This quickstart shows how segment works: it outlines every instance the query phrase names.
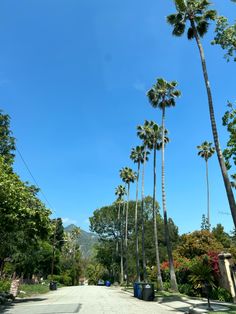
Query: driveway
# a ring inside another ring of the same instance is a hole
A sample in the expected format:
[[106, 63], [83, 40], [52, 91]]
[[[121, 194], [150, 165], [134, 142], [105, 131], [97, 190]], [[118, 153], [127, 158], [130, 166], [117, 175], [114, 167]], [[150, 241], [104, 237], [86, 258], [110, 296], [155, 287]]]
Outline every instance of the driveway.
[[56, 291], [52, 291], [46, 294], [31, 298], [20, 300], [18, 300], [10, 306], [1, 311], [1, 313], [12, 314], [70, 314], [74, 313], [85, 314], [114, 314], [112, 313], [121, 314], [151, 314], [158, 313], [163, 314], [178, 313], [182, 313], [156, 302], [148, 302], [139, 300], [135, 298], [130, 294], [124, 292], [118, 288], [98, 286], [79, 286], [75, 287], [69, 287], [61, 288]]

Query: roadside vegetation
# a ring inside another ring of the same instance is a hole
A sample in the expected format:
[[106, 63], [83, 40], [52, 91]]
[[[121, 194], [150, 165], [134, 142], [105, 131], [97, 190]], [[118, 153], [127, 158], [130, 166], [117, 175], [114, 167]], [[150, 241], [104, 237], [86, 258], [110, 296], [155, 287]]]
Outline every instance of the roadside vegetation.
[[[236, 207], [234, 195], [236, 184], [235, 166], [236, 162], [236, 110], [233, 102], [229, 102], [222, 120], [228, 135], [228, 140], [222, 152], [219, 131], [214, 112], [215, 104], [202, 43], [202, 38], [208, 31], [210, 24], [216, 22], [215, 34], [212, 43], [221, 46], [226, 52], [227, 61], [234, 62], [236, 48], [235, 33], [235, 24], [230, 25], [227, 18], [218, 16], [217, 12], [211, 9], [209, 0], [175, 0], [176, 12], [166, 18], [175, 37], [183, 36], [186, 30], [188, 40], [194, 40], [199, 53], [206, 93], [206, 105], [209, 110], [209, 122], [212, 132], [206, 135], [207, 140], [202, 139], [201, 145], [197, 146], [199, 156], [205, 159], [206, 171], [207, 202], [205, 211], [199, 224], [199, 230], [179, 236], [178, 227], [168, 215], [168, 198], [165, 179], [166, 164], [164, 159], [172, 160], [165, 148], [176, 138], [168, 136], [171, 125], [168, 120], [168, 109], [181, 105], [181, 82], [168, 81], [157, 73], [157, 77], [147, 93], [147, 100], [153, 108], [161, 109], [156, 114], [158, 122], [144, 120], [143, 124], [138, 125], [136, 130], [139, 145], [132, 148], [130, 158], [137, 166], [135, 171], [127, 166], [117, 170], [117, 176], [121, 181], [114, 191], [114, 202], [96, 210], [90, 218], [90, 229], [99, 237], [91, 259], [83, 259], [77, 239], [81, 229], [75, 228], [69, 233], [65, 233], [61, 218], [51, 218], [52, 210], [45, 205], [39, 197], [39, 187], [23, 181], [14, 170], [14, 162], [16, 146], [10, 127], [10, 116], [0, 111], [0, 240], [0, 292], [9, 291], [10, 283], [13, 278], [21, 278], [21, 296], [46, 292], [49, 281], [55, 281], [62, 285], [78, 285], [83, 277], [87, 278], [89, 284], [97, 284], [100, 279], [128, 286], [135, 281], [153, 282], [160, 295], [169, 298], [168, 291], [195, 297], [205, 296], [204, 288], [207, 284], [210, 288], [211, 299], [223, 301], [233, 301], [230, 293], [221, 286], [218, 256], [219, 252], [230, 252], [236, 262], [236, 233], [235, 228], [230, 234], [226, 233], [222, 225], [211, 226], [210, 191], [208, 172], [208, 161], [216, 153], [224, 185], [222, 193], [226, 193], [234, 225], [236, 228]], [[149, 164], [149, 157], [152, 156], [153, 184], [153, 196], [145, 196], [145, 171]], [[161, 183], [161, 200], [157, 200], [157, 182], [159, 178]], [[136, 200], [130, 200], [130, 192], [135, 184]], [[156, 164], [160, 153], [161, 165]], [[161, 167], [161, 174], [156, 170]], [[231, 312], [236, 312], [232, 307]]]

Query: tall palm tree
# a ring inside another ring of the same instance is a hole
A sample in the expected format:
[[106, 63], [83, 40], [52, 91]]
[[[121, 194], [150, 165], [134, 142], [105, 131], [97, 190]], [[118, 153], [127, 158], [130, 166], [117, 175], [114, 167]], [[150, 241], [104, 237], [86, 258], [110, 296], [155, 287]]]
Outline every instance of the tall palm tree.
[[210, 195], [209, 188], [208, 169], [208, 160], [215, 152], [215, 148], [213, 147], [211, 142], [204, 141], [201, 145], [197, 146], [199, 156], [205, 159], [206, 165], [206, 173], [207, 191], [207, 217], [209, 228], [210, 226]]
[[147, 157], [145, 153], [144, 146], [137, 146], [134, 148], [132, 148], [130, 156], [131, 160], [133, 160], [134, 163], [137, 163], [137, 169], [136, 188], [136, 195], [135, 214], [135, 238], [136, 246], [135, 244], [136, 250], [135, 249], [136, 255], [136, 275], [137, 277], [136, 279], [139, 283], [140, 279], [140, 275], [139, 258], [139, 250], [138, 231], [138, 190], [140, 171], [140, 165], [144, 163], [144, 159], [148, 160], [147, 159]]
[[[162, 145], [162, 129], [159, 125], [152, 121], [150, 121], [149, 128], [149, 150], [153, 150], [154, 154], [153, 163], [153, 203], [152, 202], [153, 218], [154, 237], [155, 243], [156, 262], [157, 270], [157, 281], [159, 285], [160, 290], [163, 290], [163, 285], [160, 266], [159, 249], [158, 243], [157, 226], [156, 215], [157, 217], [156, 206], [156, 151], [161, 149]], [[167, 143], [169, 140], [167, 136], [167, 131], [166, 129], [164, 140]]]
[[150, 154], [148, 147], [150, 142], [149, 133], [149, 121], [145, 120], [144, 125], [138, 125], [137, 128], [137, 136], [143, 141], [144, 151], [144, 159], [142, 173], [142, 178], [141, 199], [141, 215], [142, 235], [142, 253], [143, 279], [145, 283], [147, 279], [146, 266], [145, 245], [145, 238], [144, 217], [144, 201], [145, 197], [144, 190], [145, 167], [148, 155]]
[[128, 220], [129, 204], [130, 186], [131, 181], [133, 183], [136, 179], [136, 174], [131, 168], [125, 167], [120, 170], [120, 176], [124, 183], [125, 182], [127, 186], [127, 202], [125, 220], [125, 247], [126, 261], [125, 266], [126, 264], [126, 270], [125, 268], [126, 274], [126, 282], [128, 285]]
[[124, 269], [123, 264], [124, 266], [123, 259], [123, 226], [122, 221], [124, 220], [120, 218], [124, 215], [121, 215], [121, 205], [124, 204], [123, 196], [127, 194], [126, 191], [125, 187], [121, 185], [119, 185], [115, 190], [115, 194], [118, 198], [117, 197], [118, 205], [118, 225], [120, 240], [120, 256], [121, 254], [120, 263], [120, 271], [121, 269], [120, 276], [120, 283], [123, 284], [124, 276]]
[[155, 108], [160, 108], [162, 111], [162, 137], [161, 141], [162, 155], [162, 201], [164, 221], [165, 236], [167, 248], [169, 262], [171, 282], [171, 287], [174, 291], [178, 290], [173, 261], [172, 251], [169, 233], [168, 224], [166, 204], [165, 183], [165, 170], [164, 166], [165, 130], [165, 111], [166, 107], [175, 106], [175, 98], [180, 96], [180, 91], [176, 90], [177, 82], [173, 81], [172, 82], [168, 82], [161, 78], [158, 78], [156, 83], [147, 93], [148, 98], [151, 104]]
[[187, 20], [190, 25], [188, 29], [187, 34], [188, 39], [195, 39], [197, 44], [200, 55], [203, 73], [207, 94], [211, 125], [215, 147], [221, 171], [232, 216], [234, 223], [236, 228], [236, 205], [230, 181], [222, 152], [220, 146], [217, 128], [215, 119], [213, 101], [212, 96], [204, 52], [201, 42], [200, 37], [203, 37], [207, 32], [210, 20], [215, 20], [217, 16], [216, 10], [208, 10], [210, 3], [208, 0], [175, 0], [176, 7], [177, 13], [169, 15], [167, 18], [168, 23], [173, 26], [173, 35], [178, 36], [182, 36], [185, 32]]

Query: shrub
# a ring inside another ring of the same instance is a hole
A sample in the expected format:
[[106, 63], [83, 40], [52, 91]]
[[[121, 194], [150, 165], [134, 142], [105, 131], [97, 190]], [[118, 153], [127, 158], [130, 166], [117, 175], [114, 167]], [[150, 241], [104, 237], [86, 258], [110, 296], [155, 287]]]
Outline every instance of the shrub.
[[223, 288], [219, 287], [212, 289], [211, 295], [210, 297], [215, 300], [218, 300], [224, 302], [232, 302], [232, 297], [229, 291]]
[[0, 280], [0, 292], [9, 292], [11, 283], [9, 280]]
[[179, 291], [180, 293], [190, 296], [194, 296], [196, 295], [193, 287], [191, 284], [185, 283], [186, 284], [182, 284], [178, 285]]
[[171, 287], [171, 286], [170, 282], [166, 281], [167, 282], [163, 282], [163, 287], [165, 291], [169, 291]]

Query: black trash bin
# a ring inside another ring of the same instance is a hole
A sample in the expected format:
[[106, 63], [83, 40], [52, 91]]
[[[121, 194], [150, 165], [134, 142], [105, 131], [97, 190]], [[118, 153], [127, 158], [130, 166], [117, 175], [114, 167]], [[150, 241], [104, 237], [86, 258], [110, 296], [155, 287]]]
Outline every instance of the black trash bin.
[[57, 290], [57, 282], [53, 281], [51, 281], [49, 287], [50, 290]]
[[150, 283], [145, 283], [143, 284], [142, 285], [142, 300], [147, 301], [153, 301], [155, 296], [154, 291], [154, 284]]

